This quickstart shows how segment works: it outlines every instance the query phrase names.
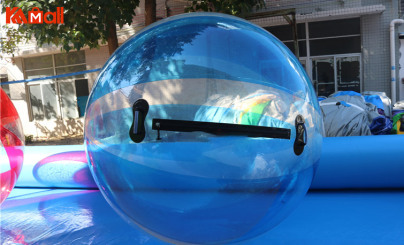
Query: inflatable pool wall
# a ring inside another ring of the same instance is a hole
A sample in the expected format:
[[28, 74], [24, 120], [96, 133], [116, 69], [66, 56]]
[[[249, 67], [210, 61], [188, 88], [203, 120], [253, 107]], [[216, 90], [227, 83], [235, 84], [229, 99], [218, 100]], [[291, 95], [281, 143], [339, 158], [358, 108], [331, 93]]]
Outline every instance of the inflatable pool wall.
[[89, 170], [87, 163], [86, 155], [84, 149], [84, 145], [61, 145], [59, 146], [26, 146], [25, 151], [26, 156], [24, 159], [24, 164], [22, 169], [21, 176], [15, 186], [22, 187], [43, 187], [76, 188], [97, 188]]
[[[404, 165], [401, 160], [404, 155], [404, 135], [384, 135], [382, 136], [364, 136], [324, 138], [323, 147], [320, 164], [310, 189], [376, 188], [404, 188]], [[20, 177], [15, 186], [20, 187], [44, 187], [97, 188], [88, 169], [83, 145], [63, 145], [61, 146], [26, 146], [24, 163]]]
[[310, 189], [328, 189], [373, 188], [404, 188], [404, 165], [402, 159], [404, 155], [404, 135], [380, 135], [378, 136], [366, 136], [336, 137], [324, 138], [322, 154], [318, 170]]

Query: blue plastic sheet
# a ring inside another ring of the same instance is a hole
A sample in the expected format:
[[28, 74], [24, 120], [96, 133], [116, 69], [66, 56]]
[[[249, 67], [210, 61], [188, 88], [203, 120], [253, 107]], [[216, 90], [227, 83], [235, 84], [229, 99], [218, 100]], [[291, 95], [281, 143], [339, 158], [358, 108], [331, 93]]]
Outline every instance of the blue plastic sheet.
[[[160, 245], [167, 244], [128, 224], [117, 215], [104, 199], [98, 190], [76, 190], [68, 189], [60, 190], [38, 189], [14, 189], [9, 198], [3, 204], [1, 208], [0, 233], [0, 244], [50, 244], [54, 245], [79, 244], [152, 244]], [[266, 233], [254, 239], [240, 244], [258, 245], [265, 244], [308, 244], [312, 245], [321, 244], [344, 244], [391, 245], [402, 244], [404, 237], [403, 229], [404, 225], [404, 190], [398, 191], [310, 192], [296, 210], [278, 226]]]
[[380, 109], [384, 110], [384, 106], [383, 102], [380, 97], [381, 96], [375, 95], [364, 95], [365, 101], [373, 104], [379, 109]]
[[330, 97], [334, 97], [346, 95], [355, 96], [361, 96], [361, 97], [363, 96], [359, 93], [352, 91], [342, 91], [338, 92], [330, 96]]

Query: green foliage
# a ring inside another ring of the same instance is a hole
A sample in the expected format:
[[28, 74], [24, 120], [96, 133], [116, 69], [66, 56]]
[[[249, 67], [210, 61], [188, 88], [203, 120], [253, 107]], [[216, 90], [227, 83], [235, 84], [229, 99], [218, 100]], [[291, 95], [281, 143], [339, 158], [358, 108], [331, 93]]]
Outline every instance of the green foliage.
[[1, 55], [4, 54], [13, 54], [15, 48], [18, 43], [23, 41], [23, 37], [20, 32], [16, 29], [8, 25], [6, 25], [1, 27], [2, 30], [0, 30], [1, 31], [7, 35], [1, 37], [0, 40], [0, 58], [2, 58]]
[[33, 135], [25, 135], [25, 143], [28, 144], [33, 142]]
[[198, 1], [194, 0], [187, 0], [191, 2], [191, 6], [185, 8], [185, 12], [196, 12], [200, 11], [209, 12], [218, 12], [242, 17], [251, 12], [255, 9], [256, 10], [260, 9], [265, 8], [265, 0], [202, 0]]
[[33, 7], [37, 7], [44, 12], [55, 12], [58, 7], [64, 7], [64, 24], [20, 24], [17, 31], [25, 36], [23, 37], [28, 40], [34, 37], [37, 41], [38, 45], [51, 44], [59, 45], [63, 50], [80, 49], [86, 45], [91, 48], [95, 48], [99, 47], [100, 42], [104, 44], [108, 39], [108, 26], [118, 24], [121, 28], [125, 24], [131, 24], [132, 20], [135, 15], [135, 9], [139, 4], [139, 0], [43, 0], [33, 1], [25, 0], [21, 1], [9, 0], [3, 0], [2, 13], [6, 11], [6, 7], [20, 7], [26, 15]]

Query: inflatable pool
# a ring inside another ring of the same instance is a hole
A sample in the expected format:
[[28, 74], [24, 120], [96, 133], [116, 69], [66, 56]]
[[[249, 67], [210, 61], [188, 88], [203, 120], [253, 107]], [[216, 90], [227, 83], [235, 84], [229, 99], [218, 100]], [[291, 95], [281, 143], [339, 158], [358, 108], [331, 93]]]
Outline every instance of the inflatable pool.
[[[404, 165], [401, 160], [404, 154], [404, 135], [381, 135], [376, 136], [333, 137], [323, 139], [323, 146], [320, 163], [310, 189], [350, 189], [383, 188], [404, 188]], [[16, 184], [17, 187], [58, 188], [97, 188], [87, 166], [87, 161], [85, 157], [84, 145], [65, 145], [61, 146], [25, 146], [26, 156], [20, 177]]]
[[[402, 228], [404, 224], [404, 178], [404, 168], [402, 162], [404, 137], [400, 135], [376, 136], [329, 138], [324, 139], [321, 162], [310, 191], [295, 211], [285, 220], [270, 231], [248, 242], [253, 245], [266, 244], [350, 244], [400, 244], [404, 239]], [[72, 187], [74, 173], [83, 169], [89, 173], [88, 167], [78, 168], [80, 161], [75, 160], [69, 164], [60, 159], [48, 162], [46, 176], [40, 176], [42, 171], [36, 171], [39, 181], [34, 177], [33, 170], [38, 163], [52, 156], [69, 152], [84, 151], [84, 146], [50, 146], [26, 147], [27, 157], [16, 187], [8, 198], [1, 206], [1, 217], [0, 244], [80, 244], [84, 243], [101, 244], [136, 244], [159, 245], [167, 244], [126, 223], [112, 210], [98, 190], [86, 188], [91, 179], [75, 183], [76, 187]], [[52, 184], [42, 182], [48, 175], [54, 175]], [[60, 166], [52, 169], [51, 164]], [[67, 171], [61, 171], [62, 164]], [[46, 184], [53, 187], [49, 189]]]

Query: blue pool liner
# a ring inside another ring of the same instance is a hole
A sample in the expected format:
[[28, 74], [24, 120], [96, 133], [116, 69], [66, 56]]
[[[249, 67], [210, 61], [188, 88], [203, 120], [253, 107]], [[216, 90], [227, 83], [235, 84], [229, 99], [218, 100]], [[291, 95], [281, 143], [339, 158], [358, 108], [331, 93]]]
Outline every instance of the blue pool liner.
[[[334, 189], [367, 188], [404, 188], [404, 165], [402, 160], [404, 155], [404, 135], [381, 135], [377, 136], [361, 136], [324, 138], [321, 160], [310, 189]], [[25, 146], [24, 164], [16, 186], [21, 187], [48, 187], [71, 188], [97, 188], [88, 167], [83, 145], [64, 145], [60, 146]]]

